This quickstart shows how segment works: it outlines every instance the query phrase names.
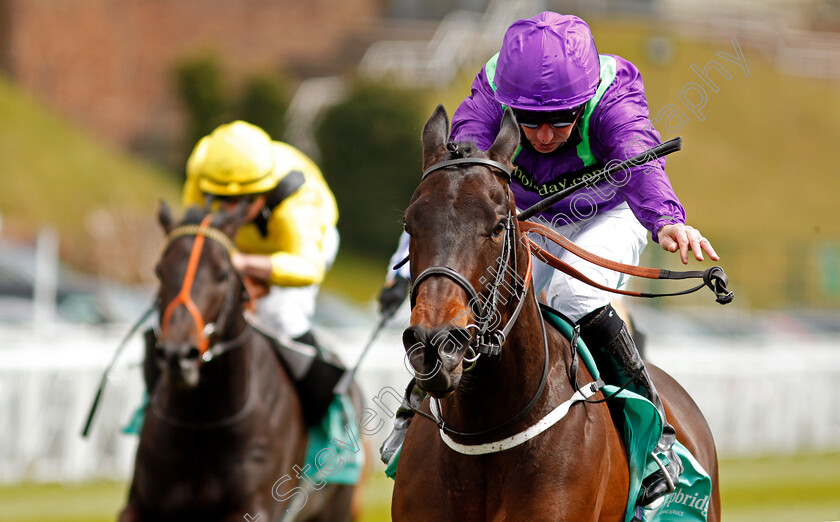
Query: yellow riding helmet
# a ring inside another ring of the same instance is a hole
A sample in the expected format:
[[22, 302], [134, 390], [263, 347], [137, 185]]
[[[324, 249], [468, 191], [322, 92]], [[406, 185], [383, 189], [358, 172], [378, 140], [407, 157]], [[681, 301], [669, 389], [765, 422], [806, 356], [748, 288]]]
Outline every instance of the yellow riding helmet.
[[279, 180], [279, 173], [275, 167], [272, 141], [268, 134], [258, 127], [243, 121], [236, 121], [220, 126], [199, 141], [187, 161], [187, 176], [197, 176], [199, 189], [205, 193], [222, 196], [234, 196], [264, 192], [276, 186]]

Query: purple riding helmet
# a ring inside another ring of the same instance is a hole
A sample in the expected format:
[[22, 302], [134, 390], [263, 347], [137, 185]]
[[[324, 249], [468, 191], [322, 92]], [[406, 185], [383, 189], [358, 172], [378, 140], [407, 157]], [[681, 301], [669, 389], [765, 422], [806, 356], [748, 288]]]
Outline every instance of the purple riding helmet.
[[544, 12], [529, 19], [520, 20], [511, 25], [505, 34], [498, 58], [494, 82], [497, 87], [494, 98], [502, 104], [519, 111], [564, 111], [581, 106], [594, 96], [600, 80], [600, 70], [599, 55], [589, 26], [580, 18], [570, 15], [562, 15], [552, 12]]

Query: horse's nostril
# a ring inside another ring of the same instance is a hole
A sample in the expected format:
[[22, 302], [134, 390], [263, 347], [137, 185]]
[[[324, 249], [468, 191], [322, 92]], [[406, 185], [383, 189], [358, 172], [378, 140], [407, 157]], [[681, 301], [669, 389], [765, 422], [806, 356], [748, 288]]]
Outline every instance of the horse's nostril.
[[410, 327], [404, 331], [403, 336], [403, 343], [405, 347], [409, 347], [414, 346], [417, 342], [417, 337], [415, 332], [414, 327]]
[[456, 328], [458, 327], [440, 331], [432, 343], [437, 348], [439, 356], [452, 358], [456, 358], [460, 356], [468, 343], [470, 339], [470, 331], [465, 328]]
[[199, 358], [200, 352], [198, 348], [196, 347], [191, 347], [188, 351], [185, 357], [186, 360], [193, 361], [197, 360]]

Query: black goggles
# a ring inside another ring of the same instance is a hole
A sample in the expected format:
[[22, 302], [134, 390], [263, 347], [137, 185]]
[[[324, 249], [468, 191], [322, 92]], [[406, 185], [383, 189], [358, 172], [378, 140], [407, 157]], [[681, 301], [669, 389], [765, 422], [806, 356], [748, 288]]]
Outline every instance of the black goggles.
[[541, 124], [545, 123], [550, 125], [555, 128], [561, 128], [573, 124], [580, 113], [583, 109], [584, 105], [582, 105], [571, 109], [558, 111], [533, 111], [513, 110], [518, 123], [524, 127], [532, 129], [538, 128]]

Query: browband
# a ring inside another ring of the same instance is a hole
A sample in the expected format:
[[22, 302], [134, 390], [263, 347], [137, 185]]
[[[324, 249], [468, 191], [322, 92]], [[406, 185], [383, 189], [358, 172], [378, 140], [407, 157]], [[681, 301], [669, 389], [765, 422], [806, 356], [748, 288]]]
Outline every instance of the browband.
[[506, 176], [509, 182], [511, 178], [511, 169], [507, 166], [499, 162], [482, 158], [458, 158], [437, 163], [424, 170], [421, 179], [422, 182], [430, 173], [450, 166], [462, 164], [469, 164], [484, 165], [497, 168], [503, 172]]

